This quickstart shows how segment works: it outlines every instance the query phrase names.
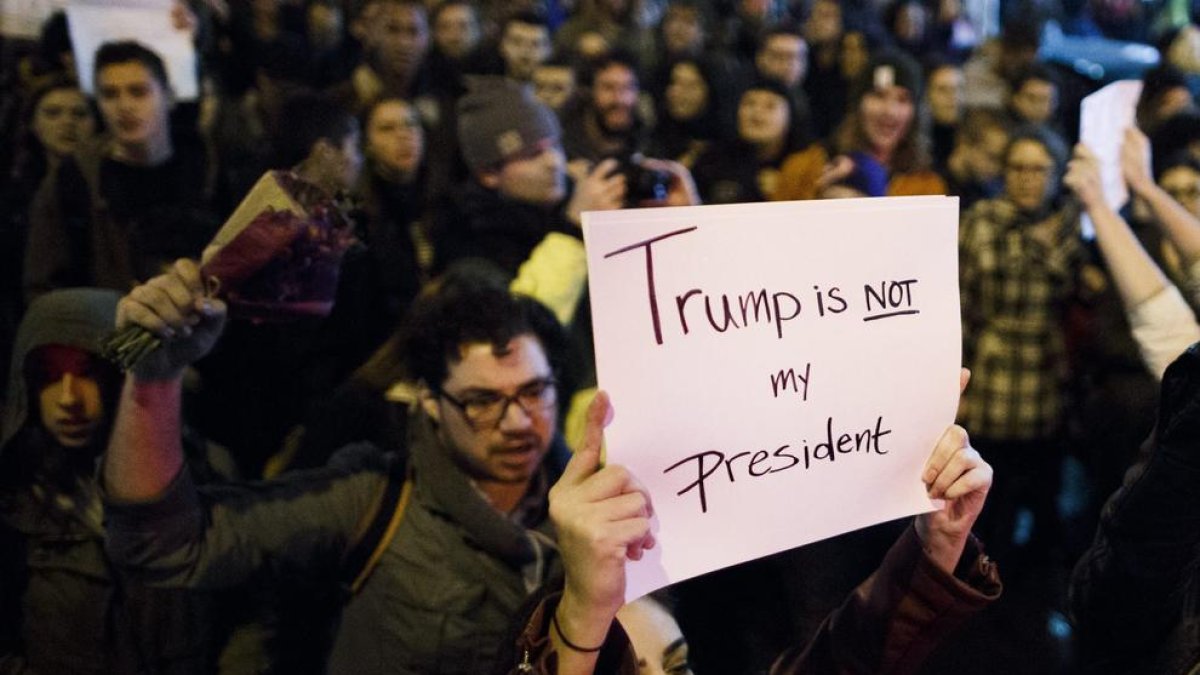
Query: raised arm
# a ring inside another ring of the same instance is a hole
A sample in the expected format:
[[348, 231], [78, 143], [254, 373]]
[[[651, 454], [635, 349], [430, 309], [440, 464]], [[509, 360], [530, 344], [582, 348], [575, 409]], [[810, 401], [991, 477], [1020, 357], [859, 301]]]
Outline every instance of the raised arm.
[[1122, 174], [1132, 193], [1146, 202], [1153, 214], [1156, 222], [1181, 255], [1188, 270], [1200, 260], [1200, 222], [1154, 181], [1150, 168], [1150, 144], [1146, 136], [1139, 130], [1132, 127], [1126, 130], [1121, 150], [1121, 164]]
[[389, 477], [386, 460], [371, 448], [347, 448], [327, 467], [277, 481], [196, 488], [184, 464], [180, 440], [181, 375], [185, 367], [209, 351], [219, 336], [226, 312], [222, 302], [205, 297], [196, 263], [183, 259], [168, 272], [136, 288], [118, 304], [118, 326], [139, 325], [162, 336], [164, 345], [141, 361], [127, 377], [103, 469], [106, 492], [106, 545], [111, 559], [141, 581], [171, 587], [223, 588], [239, 583], [264, 568], [324, 576], [332, 582], [335, 566], [377, 502]]
[[[1148, 369], [1160, 380], [1168, 364], [1178, 356], [1186, 347], [1200, 338], [1200, 327], [1183, 297], [1148, 254], [1129, 226], [1108, 204], [1104, 197], [1097, 158], [1084, 144], [1078, 144], [1064, 181], [1075, 194], [1093, 221], [1100, 250], [1126, 309], [1133, 335]], [[1124, 165], [1129, 166], [1134, 160], [1129, 157], [1142, 155], [1137, 147], [1140, 131], [1127, 136], [1122, 152]], [[1138, 170], [1127, 169], [1126, 174], [1137, 174]]]
[[[931, 497], [944, 500], [943, 509], [922, 515], [896, 542], [874, 574], [856, 588], [825, 621], [807, 646], [786, 651], [772, 666], [772, 675], [792, 675], [802, 673], [917, 672], [934, 648], [973, 613], [998, 598], [1001, 588], [995, 565], [986, 558], [969, 532], [981, 511], [992, 482], [992, 469], [970, 445], [966, 430], [953, 425], [944, 432], [927, 461], [922, 478]], [[960, 385], [965, 389], [970, 374], [964, 369]]]
[[1142, 246], [1126, 222], [1107, 203], [1102, 186], [1098, 159], [1086, 145], [1081, 143], [1076, 145], [1063, 182], [1070, 188], [1093, 221], [1100, 250], [1109, 268], [1119, 294], [1127, 308], [1135, 307], [1158, 293], [1170, 283]]
[[147, 356], [129, 373], [124, 384], [104, 465], [103, 477], [107, 493], [112, 500], [127, 502], [148, 501], [161, 496], [183, 467], [180, 424], [182, 375], [187, 366], [207, 353], [216, 342], [225, 321], [225, 305], [219, 300], [206, 297], [198, 266], [191, 260], [179, 260], [170, 271], [136, 288], [119, 302], [116, 327], [140, 326], [158, 335], [164, 345]]

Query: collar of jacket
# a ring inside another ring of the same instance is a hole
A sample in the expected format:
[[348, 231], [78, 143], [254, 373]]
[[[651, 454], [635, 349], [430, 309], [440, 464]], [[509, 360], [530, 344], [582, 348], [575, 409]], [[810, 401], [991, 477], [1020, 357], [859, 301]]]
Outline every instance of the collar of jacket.
[[[414, 479], [420, 488], [416, 494], [433, 510], [457, 523], [472, 543], [515, 566], [523, 566], [539, 559], [548, 535], [552, 536], [552, 527], [544, 512], [533, 531], [511, 521], [489, 504], [450, 457], [450, 451], [441, 441], [432, 420], [416, 406], [410, 421], [409, 445]], [[535, 480], [533, 484], [547, 490], [554, 480], [550, 456], [555, 454], [553, 447], [541, 468], [548, 480]]]

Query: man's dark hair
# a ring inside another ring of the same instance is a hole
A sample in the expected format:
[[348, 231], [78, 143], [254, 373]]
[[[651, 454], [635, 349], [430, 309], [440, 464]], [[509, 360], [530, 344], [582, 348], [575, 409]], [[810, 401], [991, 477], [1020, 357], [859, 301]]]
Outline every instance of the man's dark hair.
[[283, 104], [281, 118], [286, 121], [283, 127], [274, 132], [274, 165], [279, 168], [291, 167], [305, 159], [318, 141], [325, 140], [337, 147], [357, 128], [357, 121], [352, 111], [329, 96], [308, 91], [303, 91], [289, 97]]
[[478, 343], [491, 344], [494, 354], [503, 355], [510, 341], [516, 337], [528, 334], [537, 338], [545, 352], [555, 375], [562, 377], [567, 350], [567, 338], [561, 326], [549, 309], [530, 297], [510, 293], [507, 276], [493, 264], [483, 260], [464, 260], [454, 265], [421, 292], [409, 312], [401, 348], [405, 354], [410, 376], [432, 388], [439, 388], [447, 377], [450, 364], [462, 360], [461, 346]]
[[38, 44], [38, 56], [43, 63], [39, 64], [49, 72], [62, 70], [62, 53], [72, 53], [73, 49], [65, 12], [59, 11], [53, 14], [43, 23]]
[[145, 67], [164, 89], [170, 89], [170, 84], [164, 63], [158, 54], [142, 44], [135, 41], [106, 42], [100, 46], [96, 53], [93, 72], [95, 79], [98, 83], [100, 71], [111, 65], [135, 62]]
[[1151, 134], [1152, 157], [1167, 157], [1176, 150], [1187, 148], [1200, 141], [1200, 113], [1193, 110], [1186, 110], [1176, 114], [1161, 123]]
[[796, 38], [805, 43], [807, 43], [799, 27], [789, 22], [784, 22], [772, 26], [766, 29], [760, 34], [756, 52], [761, 52], [766, 46], [770, 39], [778, 36], [782, 36]]
[[549, 22], [545, 16], [535, 11], [529, 10], [524, 10], [509, 14], [502, 22], [498, 34], [502, 39], [510, 26], [515, 23], [544, 27], [549, 33]]
[[1040, 19], [1023, 18], [1007, 22], [1002, 31], [1000, 40], [1003, 47], [1009, 49], [1040, 49], [1043, 23]]
[[613, 49], [588, 62], [586, 70], [583, 74], [584, 86], [591, 87], [597, 75], [601, 72], [613, 66], [621, 66], [628, 69], [640, 83], [639, 66], [637, 59], [632, 53], [622, 49]]
[[1056, 71], [1048, 65], [1041, 63], [1033, 63], [1021, 69], [1014, 78], [1012, 85], [1012, 90], [1014, 93], [1018, 91], [1028, 82], [1034, 80], [1047, 82], [1053, 85], [1057, 90], [1061, 90], [1061, 79]]
[[956, 142], [974, 145], [982, 142], [987, 132], [994, 129], [1004, 131], [1007, 135], [1010, 125], [1005, 115], [998, 111], [990, 108], [972, 108], [965, 111], [956, 131]]
[[1163, 160], [1154, 162], [1154, 178], [1159, 181], [1164, 174], [1174, 169], [1181, 168], [1186, 168], [1196, 173], [1200, 174], [1200, 161], [1195, 157], [1186, 149], [1180, 149], [1167, 155]]
[[574, 76], [578, 78], [579, 67], [577, 62], [573, 57], [556, 49], [547, 59], [537, 66], [540, 67], [566, 68], [571, 70]]
[[478, 21], [479, 11], [475, 3], [468, 0], [440, 0], [432, 9], [429, 14], [429, 21], [430, 25], [434, 25], [442, 13], [451, 8], [460, 6], [469, 8], [476, 16]]
[[425, 3], [421, 0], [355, 0], [352, 4], [353, 11], [351, 14], [355, 19], [360, 18], [368, 7], [375, 5], [394, 5], [411, 7], [415, 9], [419, 9], [422, 14], [428, 16], [428, 11]]

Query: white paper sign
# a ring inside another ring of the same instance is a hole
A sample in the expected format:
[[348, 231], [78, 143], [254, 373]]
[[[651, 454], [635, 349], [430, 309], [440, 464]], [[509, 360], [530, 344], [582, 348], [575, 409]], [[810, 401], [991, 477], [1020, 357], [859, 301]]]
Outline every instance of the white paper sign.
[[66, 8], [67, 0], [3, 0], [0, 4], [0, 34], [7, 38], [34, 40], [39, 39], [43, 24], [56, 12]]
[[128, 40], [136, 40], [156, 52], [164, 62], [175, 98], [182, 101], [195, 100], [198, 96], [197, 59], [191, 32], [175, 28], [171, 15], [171, 3], [167, 0], [121, 0], [120, 4], [107, 2], [72, 2], [67, 8], [68, 22], [81, 88], [90, 95], [94, 93], [93, 72], [96, 49], [106, 42]]
[[[1099, 161], [1102, 185], [1108, 205], [1115, 210], [1119, 210], [1127, 203], [1129, 195], [1120, 170], [1120, 150], [1126, 129], [1135, 125], [1135, 108], [1143, 86], [1141, 80], [1125, 80], [1111, 84], [1081, 100], [1080, 141], [1088, 146], [1096, 155]], [[1085, 213], [1081, 226], [1084, 236], [1090, 239], [1094, 237], [1094, 227]]]
[[694, 576], [880, 522], [931, 510], [919, 473], [935, 443], [955, 415], [961, 358], [957, 258], [957, 198], [915, 197], [688, 207], [585, 213], [584, 220], [599, 383], [611, 395], [616, 415], [606, 431], [607, 462], [625, 465], [649, 489], [656, 511], [653, 527], [659, 543], [642, 561], [628, 564], [627, 600]]

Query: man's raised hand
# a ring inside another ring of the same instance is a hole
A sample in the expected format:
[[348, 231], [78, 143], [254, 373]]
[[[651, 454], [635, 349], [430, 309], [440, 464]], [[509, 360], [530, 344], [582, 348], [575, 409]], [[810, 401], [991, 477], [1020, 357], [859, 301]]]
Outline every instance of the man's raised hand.
[[198, 265], [194, 261], [180, 258], [167, 272], [138, 286], [120, 300], [117, 310], [117, 330], [136, 324], [157, 335], [163, 342], [161, 347], [140, 360], [132, 372], [137, 378], [148, 380], [172, 379], [181, 375], [186, 367], [209, 352], [219, 336], [225, 320], [227, 306], [220, 300], [207, 296]]

